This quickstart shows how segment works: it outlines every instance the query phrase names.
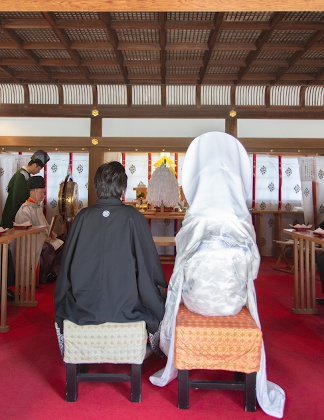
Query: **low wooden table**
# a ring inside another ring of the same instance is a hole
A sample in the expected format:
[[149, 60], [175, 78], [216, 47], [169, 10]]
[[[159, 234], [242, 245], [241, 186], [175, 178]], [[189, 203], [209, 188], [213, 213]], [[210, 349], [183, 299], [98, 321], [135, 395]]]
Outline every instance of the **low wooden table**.
[[174, 246], [176, 245], [175, 241], [175, 237], [171, 236], [153, 236], [153, 240], [156, 246]]
[[185, 216], [185, 212], [163, 212], [149, 211], [145, 211], [141, 213], [148, 219], [168, 219], [183, 220]]
[[[292, 274], [294, 271], [294, 264], [289, 262], [286, 257], [286, 253], [289, 249], [293, 250], [294, 242], [292, 239], [288, 239], [290, 240], [284, 241], [274, 240], [276, 241], [273, 241], [283, 247], [280, 249], [280, 253], [273, 269], [276, 270]], [[283, 268], [280, 264], [282, 260], [284, 261], [285, 265]]]
[[316, 314], [319, 312], [316, 306], [315, 283], [315, 244], [324, 245], [324, 238], [314, 235], [312, 231], [298, 232], [293, 229], [284, 229], [284, 233], [291, 236], [294, 241], [294, 308], [292, 308], [292, 312], [298, 314]]
[[[176, 245], [174, 236], [153, 236], [153, 240], [156, 246], [165, 246], [163, 247], [171, 246], [175, 247]], [[174, 263], [175, 257], [175, 249], [174, 251], [174, 255], [160, 255], [160, 260], [162, 264], [165, 263]]]
[[250, 210], [254, 221], [254, 225], [256, 233], [256, 239], [259, 250], [261, 250], [262, 246], [262, 216], [273, 215], [274, 224], [273, 229], [274, 234], [273, 238], [276, 242], [275, 256], [278, 258], [281, 252], [281, 245], [277, 242], [283, 240], [281, 239], [282, 227], [283, 221], [282, 220], [284, 215], [289, 215], [293, 218], [291, 219], [301, 217], [303, 220], [303, 211], [289, 210], [291, 211], [281, 210]]

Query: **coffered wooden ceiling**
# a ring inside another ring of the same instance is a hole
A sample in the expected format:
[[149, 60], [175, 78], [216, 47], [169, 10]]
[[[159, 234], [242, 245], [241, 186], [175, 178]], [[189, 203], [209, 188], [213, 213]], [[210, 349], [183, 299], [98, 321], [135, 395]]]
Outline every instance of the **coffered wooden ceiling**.
[[[116, 117], [227, 118], [235, 107], [239, 118], [323, 118], [324, 93], [324, 0], [314, 0], [225, 0], [210, 1], [202, 0], [63, 0], [0, 0], [0, 116], [69, 116], [90, 117], [95, 107], [99, 110], [101, 117]], [[88, 147], [89, 139], [54, 138], [48, 137], [40, 143], [45, 147], [53, 145], [77, 149], [81, 146]], [[133, 90], [150, 87], [161, 96], [159, 104], [134, 104]], [[288, 150], [303, 149], [296, 139], [285, 140], [285, 145], [276, 144], [276, 139], [266, 139], [264, 147], [258, 142], [258, 151], [265, 150], [283, 147]], [[22, 145], [39, 146], [38, 138], [6, 138], [3, 145], [23, 150]], [[179, 97], [178, 106], [168, 106], [168, 94], [172, 96], [178, 87], [189, 90], [189, 102], [182, 104]], [[118, 93], [117, 86], [127, 91], [123, 104], [105, 103], [106, 91]], [[183, 147], [179, 149], [179, 139], [170, 139], [167, 145], [162, 137], [154, 142], [170, 150], [185, 150], [191, 139], [183, 139]], [[202, 103], [203, 89], [213, 94], [221, 92], [215, 103]], [[70, 99], [81, 84], [86, 99], [71, 105]], [[322, 147], [322, 142], [315, 139], [311, 146], [318, 152]], [[96, 134], [98, 120], [93, 120], [92, 136]], [[101, 144], [111, 147], [111, 142], [100, 137]], [[129, 149], [134, 148], [134, 138], [129, 138]], [[121, 150], [120, 139], [116, 138], [116, 150]], [[152, 151], [152, 141], [142, 147]], [[251, 152], [255, 146], [245, 139]], [[247, 104], [239, 100], [243, 97], [249, 99]], [[192, 99], [192, 87], [196, 93]]]
[[66, 84], [181, 85], [324, 85], [324, 11], [289, 12], [260, 11], [230, 12], [175, 12], [144, 12], [100, 12], [82, 11], [30, 12], [0, 11], [0, 84], [32, 84], [37, 83]]

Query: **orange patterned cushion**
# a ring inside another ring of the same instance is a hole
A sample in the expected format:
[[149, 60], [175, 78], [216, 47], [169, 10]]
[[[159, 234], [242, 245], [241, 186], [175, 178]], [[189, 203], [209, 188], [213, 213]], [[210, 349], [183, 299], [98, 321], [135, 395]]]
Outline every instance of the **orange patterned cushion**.
[[184, 305], [180, 305], [177, 317], [175, 339], [175, 366], [179, 369], [188, 370], [199, 369], [223, 370], [249, 373], [259, 371], [261, 354], [262, 338], [262, 333], [251, 316], [246, 306], [236, 315], [232, 316], [216, 317], [207, 317], [190, 312]]

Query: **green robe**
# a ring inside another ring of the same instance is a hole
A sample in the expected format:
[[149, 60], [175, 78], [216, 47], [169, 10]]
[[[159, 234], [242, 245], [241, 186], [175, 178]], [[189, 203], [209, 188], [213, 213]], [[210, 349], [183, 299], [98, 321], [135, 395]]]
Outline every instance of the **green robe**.
[[5, 228], [12, 228], [16, 213], [20, 207], [29, 197], [29, 193], [27, 187], [27, 181], [30, 177], [30, 175], [23, 167], [13, 175], [9, 182], [7, 189], [8, 195], [3, 211], [2, 215], [1, 226]]

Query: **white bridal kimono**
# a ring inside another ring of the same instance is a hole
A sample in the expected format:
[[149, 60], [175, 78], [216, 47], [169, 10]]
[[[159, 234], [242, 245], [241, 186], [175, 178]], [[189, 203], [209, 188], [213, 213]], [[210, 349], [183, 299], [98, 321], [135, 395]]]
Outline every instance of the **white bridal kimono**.
[[[177, 254], [173, 272], [168, 289], [165, 314], [161, 326], [160, 347], [168, 357], [166, 367], [151, 376], [149, 381], [158, 386], [164, 386], [177, 377], [177, 370], [174, 366], [174, 338], [176, 317], [181, 299], [189, 310], [207, 316], [228, 316], [237, 314], [246, 304], [257, 325], [261, 329], [258, 313], [254, 282], [258, 274], [260, 258], [255, 239], [255, 234], [246, 202], [251, 187], [252, 175], [248, 156], [242, 145], [233, 137], [223, 133], [211, 132], [196, 138], [190, 145], [185, 157], [182, 176], [183, 191], [190, 206], [176, 239]], [[258, 403], [265, 413], [279, 418], [283, 417], [285, 393], [279, 386], [267, 380], [265, 351], [262, 345], [260, 370], [257, 374], [256, 390]]]

